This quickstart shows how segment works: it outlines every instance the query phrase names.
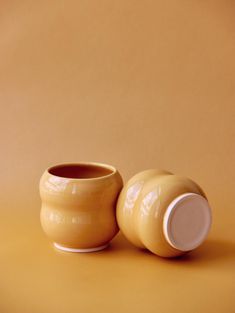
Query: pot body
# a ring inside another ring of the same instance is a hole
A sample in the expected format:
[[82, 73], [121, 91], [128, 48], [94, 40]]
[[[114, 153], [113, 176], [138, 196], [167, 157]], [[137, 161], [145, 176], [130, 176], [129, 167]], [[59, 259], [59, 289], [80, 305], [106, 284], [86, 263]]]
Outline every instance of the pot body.
[[[156, 170], [154, 169], [141, 172], [132, 177], [125, 185], [119, 197], [117, 205], [117, 220], [120, 228], [129, 241], [138, 247], [148, 249], [152, 252], [160, 256], [167, 257], [173, 257], [181, 255], [190, 250], [197, 247], [206, 238], [211, 222], [211, 212], [203, 190], [194, 182], [188, 178], [179, 176], [163, 170]], [[177, 210], [173, 211], [176, 207], [174, 200], [177, 204]]]
[[[58, 176], [48, 170], [45, 171], [40, 180], [40, 194], [42, 202], [40, 215], [42, 228], [50, 239], [57, 245], [63, 248], [74, 249], [95, 249], [108, 244], [111, 239], [117, 234], [118, 230], [115, 213], [116, 201], [119, 193], [123, 185], [121, 176], [117, 170], [112, 167], [109, 174], [99, 177], [91, 178], [92, 167], [106, 167], [106, 165], [91, 163], [84, 164], [75, 164], [73, 166], [82, 168], [82, 174], [83, 178], [63, 177]], [[89, 178], [86, 178], [86, 169], [83, 168], [89, 168]]]

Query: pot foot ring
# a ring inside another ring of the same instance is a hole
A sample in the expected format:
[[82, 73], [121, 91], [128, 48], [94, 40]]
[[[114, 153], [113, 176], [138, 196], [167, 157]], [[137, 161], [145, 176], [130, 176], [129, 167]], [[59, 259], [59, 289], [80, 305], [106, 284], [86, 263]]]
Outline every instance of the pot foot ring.
[[53, 243], [54, 247], [59, 250], [66, 251], [64, 252], [81, 253], [87, 253], [99, 251], [104, 249], [108, 247], [109, 244], [106, 244], [98, 247], [92, 248], [80, 249], [72, 248], [61, 246], [61, 245], [57, 243]]

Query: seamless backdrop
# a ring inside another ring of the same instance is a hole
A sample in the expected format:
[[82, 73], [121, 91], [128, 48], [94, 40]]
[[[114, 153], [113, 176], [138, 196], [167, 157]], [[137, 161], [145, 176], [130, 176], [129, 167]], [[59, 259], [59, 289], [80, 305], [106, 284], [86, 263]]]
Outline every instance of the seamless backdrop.
[[[66, 312], [65, 301], [71, 310], [80, 309], [84, 312], [98, 312], [92, 304], [87, 304], [87, 296], [71, 296], [71, 290], [85, 288], [87, 294], [92, 294], [101, 312], [119, 312], [133, 305], [136, 312], [146, 306], [151, 313], [157, 305], [161, 312], [172, 312], [171, 304], [166, 305], [167, 289], [174, 291], [176, 287], [167, 284], [160, 272], [163, 288], [152, 283], [152, 287], [162, 295], [156, 304], [153, 291], [142, 293], [142, 306], [136, 306], [134, 293], [129, 290], [131, 296], [124, 301], [116, 303], [113, 290], [106, 305], [100, 303], [94, 285], [70, 285], [63, 277], [67, 289], [60, 289], [43, 304], [39, 304], [36, 293], [31, 289], [29, 302], [25, 301], [27, 293], [20, 288], [23, 279], [26, 275], [27, 288], [34, 285], [40, 296], [47, 297], [43, 292], [43, 284], [54, 285], [56, 273], [35, 285], [37, 268], [49, 273], [57, 259], [50, 259], [42, 265], [35, 253], [35, 241], [40, 247], [42, 254], [51, 253], [46, 239], [41, 234], [38, 222], [40, 203], [38, 192], [38, 181], [44, 169], [51, 165], [63, 162], [98, 161], [115, 165], [126, 179], [140, 170], [151, 168], [162, 168], [193, 178], [204, 188], [213, 209], [214, 221], [210, 237], [214, 243], [204, 248], [206, 263], [212, 262], [213, 273], [210, 273], [210, 265], [202, 270], [208, 279], [201, 296], [201, 307], [194, 302], [192, 294], [200, 287], [200, 279], [193, 285], [186, 281], [190, 292], [185, 303], [183, 294], [173, 301], [178, 311], [184, 301], [184, 312], [213, 312], [235, 313], [235, 303], [231, 293], [234, 289], [234, 245], [235, 195], [234, 190], [235, 170], [235, 41], [234, 2], [226, 0], [184, 1], [122, 1], [82, 1], [56, 1], [2, 0], [0, 4], [0, 141], [1, 145], [0, 200], [2, 258], [6, 269], [2, 275], [0, 286], [6, 297], [1, 297], [0, 304], [4, 309], [3, 313], [26, 312]], [[24, 263], [24, 258], [17, 263], [18, 255], [25, 255], [32, 261]], [[63, 304], [56, 305], [56, 294], [63, 298]], [[128, 245], [122, 237], [116, 246]], [[29, 267], [33, 271], [29, 278], [25, 273]], [[155, 267], [154, 262], [162, 262], [151, 259], [150, 269]], [[128, 252], [123, 251], [123, 263]], [[187, 268], [182, 270], [182, 276], [187, 273]], [[213, 286], [220, 280], [222, 286]], [[142, 284], [148, 286], [143, 277]], [[197, 275], [193, 268], [192, 276]], [[219, 302], [218, 295], [224, 299]], [[105, 284], [104, 291], [109, 290]], [[70, 259], [74, 266], [76, 262]]]

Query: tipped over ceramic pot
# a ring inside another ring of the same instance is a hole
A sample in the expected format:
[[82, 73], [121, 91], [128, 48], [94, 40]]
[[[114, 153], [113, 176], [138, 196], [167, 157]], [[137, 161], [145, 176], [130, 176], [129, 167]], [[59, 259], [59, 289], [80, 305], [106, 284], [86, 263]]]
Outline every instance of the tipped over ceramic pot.
[[145, 248], [158, 255], [164, 257], [175, 257], [195, 249], [200, 246], [207, 236], [210, 228], [212, 219], [210, 206], [203, 190], [194, 182], [186, 177], [179, 176], [163, 170], [156, 170], [154, 169], [141, 172], [132, 177], [124, 186], [119, 196], [117, 206], [117, 219], [119, 227], [128, 240], [138, 247]]

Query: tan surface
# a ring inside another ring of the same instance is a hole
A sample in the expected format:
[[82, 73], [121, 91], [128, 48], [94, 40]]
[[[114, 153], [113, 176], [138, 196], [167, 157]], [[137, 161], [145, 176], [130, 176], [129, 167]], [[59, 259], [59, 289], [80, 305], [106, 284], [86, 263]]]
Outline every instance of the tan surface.
[[[234, 229], [235, 133], [235, 29], [233, 1], [107, 1], [13, 1], [0, 2], [0, 103], [1, 107], [0, 140], [1, 145], [0, 214], [0, 278], [0, 313], [28, 313], [103, 312], [178, 312], [235, 313], [234, 289], [235, 283]], [[50, 165], [67, 161], [99, 161], [115, 165], [126, 178], [141, 170], [153, 167], [164, 168], [176, 173], [189, 176], [203, 186], [214, 210], [214, 223], [208, 242], [188, 259], [176, 261], [167, 261], [133, 248], [120, 236], [116, 238], [110, 250], [90, 255], [71, 255], [55, 253], [40, 228], [38, 221], [40, 203], [38, 193], [38, 180], [44, 169]]]

